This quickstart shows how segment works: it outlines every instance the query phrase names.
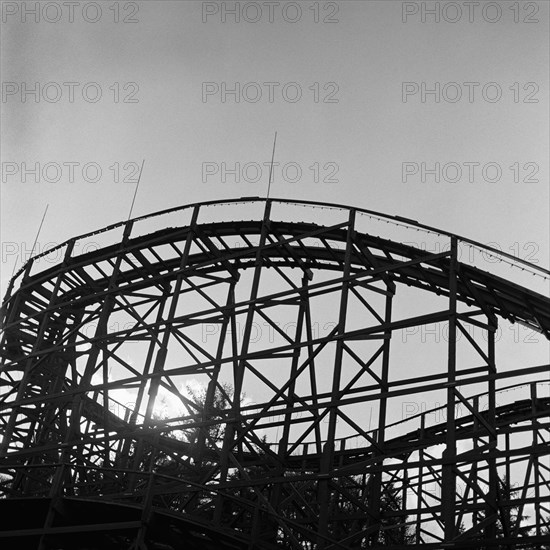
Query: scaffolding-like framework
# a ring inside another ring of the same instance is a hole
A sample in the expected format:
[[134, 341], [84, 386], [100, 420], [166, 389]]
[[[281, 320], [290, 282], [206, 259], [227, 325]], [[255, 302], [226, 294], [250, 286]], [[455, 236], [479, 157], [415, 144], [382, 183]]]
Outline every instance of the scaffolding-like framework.
[[[497, 347], [515, 358], [498, 325], [513, 323], [540, 337], [539, 351], [550, 337], [550, 300], [532, 285], [547, 287], [550, 272], [497, 249], [396, 216], [331, 204], [254, 197], [184, 206], [122, 223], [73, 239], [31, 259], [12, 280], [3, 304], [0, 379], [0, 539], [1, 547], [51, 549], [305, 549], [326, 550], [372, 548], [550, 548], [550, 365], [497, 364]], [[443, 338], [417, 338], [426, 327], [440, 327]]]

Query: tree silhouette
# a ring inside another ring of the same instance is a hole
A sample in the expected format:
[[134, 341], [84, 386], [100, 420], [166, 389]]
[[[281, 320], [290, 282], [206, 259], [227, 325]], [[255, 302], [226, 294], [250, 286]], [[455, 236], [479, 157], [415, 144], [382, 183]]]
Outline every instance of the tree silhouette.
[[[526, 515], [520, 514], [520, 504], [510, 504], [517, 498], [517, 494], [522, 490], [520, 487], [513, 487], [508, 478], [499, 479], [498, 488], [498, 495], [499, 511], [495, 526], [495, 538], [520, 537], [524, 537], [529, 535], [532, 529], [531, 525], [525, 525], [525, 521], [530, 517]], [[507, 550], [510, 546], [507, 544], [496, 546], [491, 546], [490, 550]], [[477, 523], [484, 521], [486, 515], [484, 510], [477, 515]], [[476, 537], [480, 540], [485, 540], [485, 534], [481, 533]], [[485, 546], [480, 546], [480, 550], [484, 550]], [[526, 550], [531, 547], [525, 546]]]
[[379, 533], [378, 543], [386, 545], [395, 544], [407, 545], [415, 543], [415, 536], [410, 527], [406, 524], [407, 520], [407, 516], [398, 514], [403, 510], [403, 501], [401, 489], [391, 482], [385, 485], [380, 501], [381, 522], [381, 529]]

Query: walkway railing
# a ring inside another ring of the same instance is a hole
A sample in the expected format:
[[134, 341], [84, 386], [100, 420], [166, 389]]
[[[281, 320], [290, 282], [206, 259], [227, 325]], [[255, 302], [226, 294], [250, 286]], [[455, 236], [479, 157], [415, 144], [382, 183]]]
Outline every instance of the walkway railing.
[[347, 220], [349, 210], [354, 209], [357, 213], [356, 230], [433, 253], [443, 252], [450, 249], [450, 239], [455, 236], [458, 241], [459, 261], [478, 268], [546, 296], [550, 288], [550, 271], [537, 264], [538, 243], [482, 243], [422, 224], [414, 220], [360, 208], [335, 204], [300, 200], [278, 199], [265, 199], [257, 197], [244, 197], [232, 200], [218, 200], [175, 207], [117, 223], [70, 239], [30, 258], [10, 280], [4, 301], [8, 300], [21, 284], [23, 273], [29, 276], [47, 269], [68, 259], [108, 246], [120, 243], [125, 229], [130, 239], [172, 227], [183, 227], [188, 226], [195, 208], [199, 209], [198, 223], [249, 221], [262, 221], [266, 201], [271, 201], [271, 220], [292, 222], [301, 221], [325, 225], [333, 225]]

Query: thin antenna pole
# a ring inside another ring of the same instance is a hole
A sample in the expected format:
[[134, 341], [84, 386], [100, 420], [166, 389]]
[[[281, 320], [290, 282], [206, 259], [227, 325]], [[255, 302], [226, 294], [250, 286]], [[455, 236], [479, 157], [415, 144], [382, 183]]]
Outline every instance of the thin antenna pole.
[[270, 190], [272, 179], [272, 172], [274, 159], [276, 143], [277, 136], [277, 132], [275, 132], [274, 139], [272, 155], [271, 163], [270, 165], [269, 178], [267, 194], [267, 198], [269, 198]]
[[139, 174], [137, 183], [135, 189], [131, 205], [128, 217], [128, 221], [130, 219], [133, 209], [138, 190], [140, 184], [141, 176], [143, 171], [145, 159], [143, 159]]
[[38, 230], [31, 250], [30, 259], [32, 258], [36, 244], [44, 222], [49, 205], [50, 204], [47, 204]]
[[15, 261], [11, 276], [12, 280], [15, 272], [15, 270], [17, 266], [18, 257], [17, 255]]

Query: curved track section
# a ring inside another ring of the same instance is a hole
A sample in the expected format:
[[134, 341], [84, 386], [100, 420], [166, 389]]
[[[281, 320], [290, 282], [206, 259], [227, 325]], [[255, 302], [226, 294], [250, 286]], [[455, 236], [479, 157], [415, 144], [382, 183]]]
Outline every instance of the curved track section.
[[[430, 548], [540, 548], [550, 537], [549, 365], [497, 367], [497, 346], [510, 353], [500, 327], [512, 323], [536, 334], [542, 347], [550, 335], [550, 301], [544, 294], [550, 273], [494, 248], [399, 217], [336, 205], [251, 198], [227, 203], [216, 202], [179, 208], [125, 222], [69, 241], [33, 259], [12, 279], [2, 310], [0, 423], [2, 430], [0, 465], [3, 517], [11, 517], [0, 538], [25, 548], [254, 548], [339, 549], [416, 546]], [[428, 327], [438, 327], [444, 334], [433, 347], [417, 337]], [[34, 520], [22, 524], [24, 512]]]

